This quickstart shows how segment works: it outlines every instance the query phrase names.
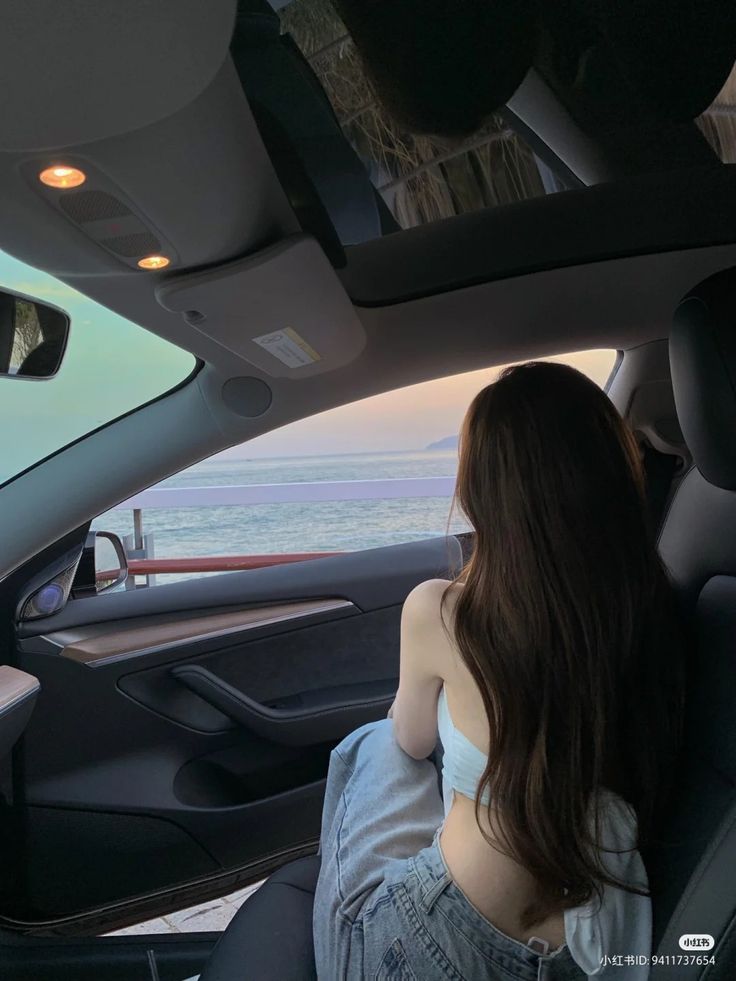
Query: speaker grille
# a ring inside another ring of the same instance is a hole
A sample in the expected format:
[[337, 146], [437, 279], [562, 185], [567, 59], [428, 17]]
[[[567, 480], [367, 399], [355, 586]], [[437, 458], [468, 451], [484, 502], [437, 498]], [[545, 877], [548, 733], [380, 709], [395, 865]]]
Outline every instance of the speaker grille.
[[157, 253], [161, 250], [161, 245], [155, 236], [148, 232], [142, 232], [109, 238], [101, 239], [99, 243], [122, 256], [129, 258], [134, 258]]
[[132, 214], [125, 204], [112, 195], [102, 191], [92, 190], [64, 194], [59, 200], [59, 204], [68, 217], [77, 223], [81, 223], [125, 217]]

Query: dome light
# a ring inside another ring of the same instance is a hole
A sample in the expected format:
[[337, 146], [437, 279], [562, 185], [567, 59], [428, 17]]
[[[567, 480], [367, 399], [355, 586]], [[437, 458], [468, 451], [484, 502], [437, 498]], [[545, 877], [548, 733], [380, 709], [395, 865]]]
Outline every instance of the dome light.
[[156, 270], [164, 268], [170, 264], [170, 260], [166, 256], [160, 255], [151, 255], [139, 260], [137, 264], [141, 269], [150, 270]]
[[57, 165], [43, 170], [39, 175], [39, 179], [44, 185], [55, 188], [64, 189], [78, 187], [86, 181], [86, 176], [84, 172], [76, 168], [62, 165]]

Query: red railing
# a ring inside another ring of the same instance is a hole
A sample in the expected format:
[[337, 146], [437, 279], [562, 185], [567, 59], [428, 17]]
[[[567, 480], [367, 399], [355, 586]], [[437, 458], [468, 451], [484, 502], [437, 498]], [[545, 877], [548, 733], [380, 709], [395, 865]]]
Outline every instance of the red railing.
[[130, 575], [141, 575], [214, 572], [249, 570], [334, 556], [344, 554], [340, 552], [307, 552], [297, 553], [195, 557], [187, 558], [166, 558], [130, 559], [128, 563]]

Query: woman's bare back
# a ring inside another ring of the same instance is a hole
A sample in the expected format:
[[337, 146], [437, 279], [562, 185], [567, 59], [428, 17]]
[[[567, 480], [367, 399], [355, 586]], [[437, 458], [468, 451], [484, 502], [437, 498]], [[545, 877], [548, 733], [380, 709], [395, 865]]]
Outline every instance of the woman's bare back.
[[[445, 822], [440, 840], [443, 855], [456, 885], [473, 905], [499, 930], [514, 939], [526, 943], [531, 935], [548, 942], [551, 951], [565, 942], [564, 915], [559, 913], [534, 926], [531, 931], [521, 926], [522, 912], [534, 898], [535, 884], [533, 877], [515, 861], [489, 842], [482, 833], [476, 817], [475, 800], [453, 791], [453, 802]], [[428, 653], [436, 664], [444, 685], [449, 711], [455, 728], [483, 753], [488, 754], [488, 723], [481, 695], [451, 638], [455, 602], [463, 587], [460, 583], [451, 585], [442, 610], [448, 630], [440, 629], [433, 632], [435, 649]], [[445, 580], [435, 580], [427, 596], [430, 607], [436, 603], [437, 616], [442, 595], [449, 585]], [[485, 834], [494, 837], [483, 805], [478, 815]]]

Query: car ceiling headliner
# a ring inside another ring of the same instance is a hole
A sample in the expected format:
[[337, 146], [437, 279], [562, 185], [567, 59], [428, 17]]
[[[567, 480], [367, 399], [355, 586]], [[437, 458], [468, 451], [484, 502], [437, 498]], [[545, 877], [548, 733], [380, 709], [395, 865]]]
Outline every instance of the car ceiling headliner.
[[[193, 44], [202, 52], [186, 106], [165, 87], [152, 108], [136, 86], [127, 100], [118, 71], [103, 75], [104, 53], [95, 55], [100, 76], [94, 93], [77, 89], [60, 122], [58, 104], [40, 101], [34, 85], [26, 96], [21, 85], [10, 94], [19, 123], [6, 127], [0, 159], [0, 248], [53, 274], [76, 289], [212, 364], [223, 377], [257, 373], [249, 364], [157, 302], [155, 288], [159, 284], [254, 253], [297, 232], [298, 225], [270, 163], [227, 52], [228, 20], [235, 12], [230, 0], [209, 20], [198, 3], [180, 4], [176, 12], [177, 44], [165, 52], [172, 79], [181, 77]], [[718, 164], [710, 169], [663, 175], [592, 187], [459, 217], [388, 236], [347, 250], [347, 264], [338, 273], [365, 329], [369, 343], [358, 362], [373, 372], [417, 353], [418, 339], [438, 365], [457, 361], [456, 347], [465, 343], [468, 356], [482, 349], [486, 363], [585, 347], [627, 347], [667, 335], [670, 315], [679, 297], [701, 278], [736, 261], [736, 236], [731, 218], [736, 190], [736, 171]], [[61, 158], [81, 162], [104, 179], [175, 251], [178, 260], [167, 273], [140, 273], [104, 251], [43, 198], [34, 179], [39, 164]], [[60, 15], [58, 4], [32, 0], [33, 15], [76, 22], [78, 48], [96, 53], [95, 34], [104, 29], [105, 17], [86, 20], [80, 7]], [[126, 58], [144, 77], [156, 60], [156, 46], [137, 47], [135, 28], [117, 38], [116, 66]], [[57, 88], [75, 85], [75, 65], [62, 46], [49, 47], [44, 77], [57, 76]], [[283, 288], [299, 293], [313, 306], [321, 299], [296, 277]], [[139, 0], [127, 7], [131, 20], [151, 18], [150, 3]], [[54, 148], [40, 148], [45, 125], [54, 133]], [[24, 109], [35, 112], [33, 134], [24, 121]], [[105, 0], [99, 6], [111, 14], [118, 4]], [[90, 139], [95, 119], [103, 135]], [[169, 0], [156, 9], [174, 11]], [[162, 29], [164, 15], [150, 29]]]

